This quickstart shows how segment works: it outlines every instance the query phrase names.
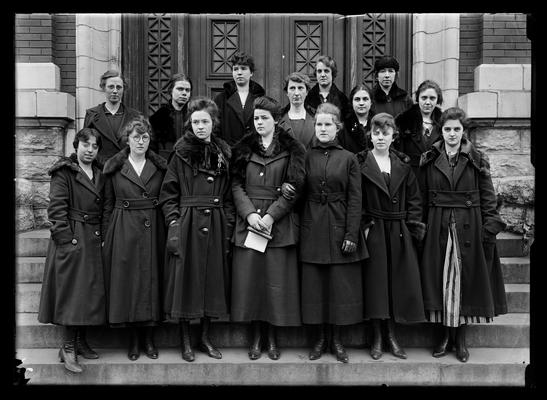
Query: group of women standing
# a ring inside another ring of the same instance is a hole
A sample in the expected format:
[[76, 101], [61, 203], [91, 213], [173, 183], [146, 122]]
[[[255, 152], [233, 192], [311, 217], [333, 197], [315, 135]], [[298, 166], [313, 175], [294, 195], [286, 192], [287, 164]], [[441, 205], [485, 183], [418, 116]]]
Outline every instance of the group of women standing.
[[[85, 339], [85, 325], [105, 325], [129, 328], [129, 358], [136, 361], [142, 348], [148, 357], [157, 358], [159, 353], [153, 341], [154, 327], [166, 321], [179, 323], [183, 360], [195, 360], [189, 321], [201, 319], [199, 350], [216, 359], [223, 356], [210, 340], [211, 320], [222, 318], [251, 324], [249, 359], [256, 360], [265, 349], [269, 358], [276, 360], [282, 355], [276, 341], [276, 327], [310, 325], [316, 328], [309, 359], [316, 360], [329, 349], [341, 363], [350, 360], [341, 339], [344, 327], [367, 321], [372, 328], [370, 356], [378, 360], [386, 348], [399, 358], [408, 357], [395, 336], [395, 323], [437, 322], [442, 326], [433, 357], [445, 355], [454, 339], [457, 359], [464, 362], [470, 357], [465, 342], [465, 324], [491, 321], [494, 316], [506, 313], [505, 292], [494, 237], [506, 226], [499, 216], [487, 158], [466, 138], [467, 120], [462, 110], [453, 107], [441, 112], [442, 93], [433, 81], [422, 82], [416, 93], [417, 104], [395, 117], [386, 113], [372, 114], [371, 93], [365, 85], [355, 87], [348, 98], [354, 112], [343, 115], [336, 105], [324, 101], [313, 110], [303, 107], [310, 79], [296, 72], [287, 77], [285, 88], [290, 104], [284, 111], [270, 96], [258, 96], [252, 101], [253, 129], [230, 146], [223, 138], [218, 104], [205, 97], [192, 98], [187, 104], [185, 129], [166, 160], [148, 147], [155, 134], [147, 119], [140, 115], [127, 123], [119, 137], [128, 145], [101, 165], [96, 161], [102, 138], [95, 128], [84, 128], [74, 138], [75, 153], [52, 166], [49, 217], [53, 224], [44, 277], [38, 321], [66, 326], [66, 336], [58, 355], [69, 371], [82, 372], [77, 356], [98, 358]], [[268, 242], [262, 252], [247, 245], [251, 234]]]

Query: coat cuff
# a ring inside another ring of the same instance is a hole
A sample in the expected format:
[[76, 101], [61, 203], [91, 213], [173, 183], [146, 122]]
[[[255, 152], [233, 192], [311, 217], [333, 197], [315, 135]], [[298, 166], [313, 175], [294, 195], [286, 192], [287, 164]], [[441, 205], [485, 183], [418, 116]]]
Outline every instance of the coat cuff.
[[427, 230], [427, 226], [423, 223], [418, 221], [406, 221], [406, 225], [412, 237], [413, 237], [419, 241], [422, 241], [425, 236]]

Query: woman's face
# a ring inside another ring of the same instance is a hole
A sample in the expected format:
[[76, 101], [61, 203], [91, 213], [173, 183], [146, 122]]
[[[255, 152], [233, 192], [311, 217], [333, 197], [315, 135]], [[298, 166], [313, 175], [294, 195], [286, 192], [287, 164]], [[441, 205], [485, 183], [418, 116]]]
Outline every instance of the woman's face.
[[455, 119], [448, 119], [442, 127], [442, 132], [443, 138], [445, 142], [448, 146], [456, 148], [460, 145], [464, 132], [464, 128], [460, 121]]
[[361, 116], [368, 115], [371, 105], [371, 100], [369, 95], [366, 90], [360, 90], [355, 93], [353, 97], [352, 102], [353, 109], [356, 115]]
[[305, 83], [301, 82], [297, 82], [289, 80], [287, 87], [287, 96], [291, 105], [296, 106], [302, 105], [307, 95], [307, 88]]
[[392, 126], [385, 126], [384, 128], [376, 127], [371, 131], [371, 141], [375, 149], [379, 151], [383, 151], [388, 150], [393, 140], [393, 135], [394, 131]]
[[192, 130], [197, 137], [209, 143], [211, 139], [211, 135], [213, 128], [213, 124], [212, 119], [209, 113], [204, 110], [200, 110], [192, 113], [190, 118], [191, 122]]
[[171, 94], [173, 102], [177, 103], [178, 106], [182, 107], [187, 103], [190, 98], [191, 94], [191, 85], [187, 80], [176, 81], [173, 87]]
[[136, 155], [140, 155], [145, 154], [149, 146], [150, 140], [150, 135], [148, 132], [140, 133], [135, 129], [128, 135], [128, 141], [130, 149], [131, 154]]
[[254, 125], [256, 130], [259, 135], [263, 136], [267, 136], [274, 133], [275, 128], [275, 123], [274, 119], [272, 115], [269, 111], [261, 109], [254, 109]]
[[323, 87], [327, 87], [332, 84], [333, 78], [332, 73], [332, 69], [324, 64], [323, 62], [318, 62], [316, 65], [316, 78], [319, 85]]
[[116, 104], [122, 101], [124, 91], [124, 87], [123, 80], [119, 77], [111, 77], [106, 79], [104, 89], [105, 96], [107, 101], [113, 104]]
[[334, 120], [335, 117], [331, 114], [322, 113], [320, 114], [316, 114], [315, 123], [315, 134], [318, 140], [322, 143], [326, 143], [334, 140], [338, 131], [338, 128]]
[[379, 70], [377, 74], [377, 78], [380, 85], [385, 89], [390, 89], [393, 84], [395, 81], [396, 76], [396, 72], [394, 68], [384, 68], [380, 70]]
[[418, 100], [419, 108], [423, 114], [428, 115], [432, 113], [437, 104], [438, 99], [437, 92], [433, 88], [429, 88], [419, 93]]
[[78, 141], [78, 147], [76, 151], [77, 157], [79, 162], [85, 164], [91, 164], [96, 157], [98, 153], [97, 137], [91, 135], [87, 141]]
[[243, 65], [237, 64], [232, 67], [232, 72], [233, 78], [235, 82], [238, 86], [245, 86], [249, 83], [251, 78], [253, 74], [250, 69], [248, 65]]

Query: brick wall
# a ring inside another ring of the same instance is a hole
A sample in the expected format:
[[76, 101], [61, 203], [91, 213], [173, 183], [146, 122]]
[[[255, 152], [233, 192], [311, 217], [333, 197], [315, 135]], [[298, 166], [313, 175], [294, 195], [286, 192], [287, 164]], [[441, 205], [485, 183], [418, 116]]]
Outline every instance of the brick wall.
[[53, 51], [55, 64], [60, 68], [61, 80], [61, 91], [69, 93], [75, 96], [76, 89], [76, 54], [75, 49], [76, 37], [75, 14], [54, 14], [54, 32], [55, 38]]
[[482, 54], [481, 53], [482, 14], [474, 13], [476, 14], [460, 14], [460, 49], [459, 72], [459, 94], [461, 95], [473, 92], [474, 84], [474, 70], [480, 63]]
[[483, 14], [482, 41], [482, 58], [481, 63], [488, 64], [512, 64], [531, 63], [531, 43], [526, 34], [526, 14], [502, 13], [497, 14]]
[[52, 47], [54, 36], [52, 22], [52, 18], [50, 14], [17, 14], [15, 21], [15, 48], [16, 62], [53, 62], [53, 54]]

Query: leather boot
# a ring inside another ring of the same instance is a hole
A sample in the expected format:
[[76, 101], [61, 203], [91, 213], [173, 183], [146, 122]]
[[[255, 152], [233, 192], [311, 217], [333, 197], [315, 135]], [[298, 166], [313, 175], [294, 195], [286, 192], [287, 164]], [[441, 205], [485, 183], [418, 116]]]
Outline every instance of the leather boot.
[[403, 359], [407, 358], [405, 351], [400, 347], [396, 340], [395, 335], [395, 325], [393, 319], [388, 319], [386, 323], [387, 329], [387, 341], [390, 347], [392, 354], [397, 357]]
[[77, 350], [77, 344], [78, 338], [77, 331], [75, 328], [67, 326], [65, 332], [65, 338], [63, 343], [59, 351], [59, 361], [64, 363], [65, 369], [74, 373], [81, 373], [83, 370], [82, 366], [78, 363]]
[[199, 344], [199, 350], [207, 354], [210, 358], [221, 359], [222, 355], [220, 351], [214, 347], [210, 341], [209, 337], [210, 323], [210, 317], [203, 317], [201, 320], [201, 340]]
[[278, 360], [280, 357], [280, 352], [277, 346], [276, 339], [276, 327], [268, 322], [267, 348], [268, 357], [273, 360]]
[[86, 340], [86, 326], [82, 326], [77, 328], [78, 341], [77, 342], [77, 353], [87, 359], [98, 359], [99, 355], [95, 351], [91, 349]]
[[158, 357], [158, 351], [155, 345], [154, 344], [153, 338], [154, 334], [154, 327], [150, 326], [144, 328], [144, 350], [147, 357], [153, 359], [157, 359]]
[[253, 341], [249, 349], [248, 355], [251, 360], [258, 360], [261, 356], [261, 326], [260, 321], [252, 321]]
[[331, 352], [336, 355], [336, 359], [341, 362], [346, 363], [350, 360], [341, 342], [340, 333], [341, 327], [338, 325], [332, 325], [332, 335]]
[[130, 328], [130, 341], [128, 353], [128, 357], [131, 361], [135, 361], [136, 360], [140, 357], [139, 338], [139, 333], [137, 329], [137, 328], [132, 327], [134, 328]]
[[469, 352], [466, 346], [465, 340], [467, 325], [463, 324], [456, 328], [456, 335], [455, 339], [456, 355], [457, 359], [462, 362], [467, 362], [469, 357]]
[[373, 359], [376, 360], [380, 359], [382, 356], [382, 340], [381, 323], [381, 319], [373, 319], [371, 320], [373, 331], [373, 338], [370, 350], [370, 354]]
[[317, 339], [312, 349], [309, 354], [309, 360], [315, 360], [319, 359], [326, 350], [327, 346], [326, 328], [326, 324], [319, 324], [317, 327]]
[[440, 329], [442, 330], [442, 335], [441, 339], [438, 343], [433, 350], [432, 355], [434, 357], [441, 357], [445, 356], [447, 352], [450, 348], [449, 344], [450, 338], [450, 328], [446, 326], [441, 325]]
[[182, 357], [185, 361], [189, 362], [193, 362], [195, 359], [195, 355], [191, 346], [190, 329], [190, 324], [188, 320], [181, 320], [180, 323], [181, 333], [181, 337]]

